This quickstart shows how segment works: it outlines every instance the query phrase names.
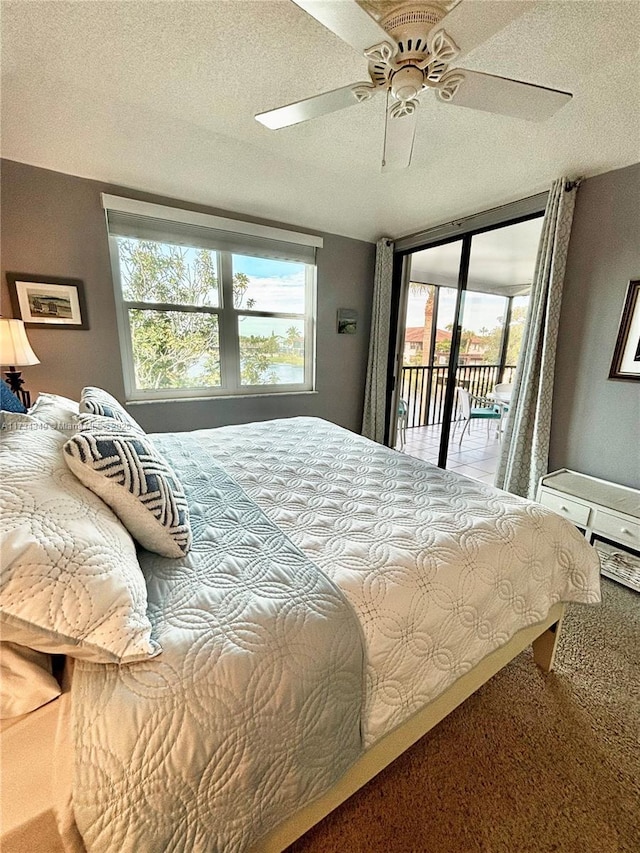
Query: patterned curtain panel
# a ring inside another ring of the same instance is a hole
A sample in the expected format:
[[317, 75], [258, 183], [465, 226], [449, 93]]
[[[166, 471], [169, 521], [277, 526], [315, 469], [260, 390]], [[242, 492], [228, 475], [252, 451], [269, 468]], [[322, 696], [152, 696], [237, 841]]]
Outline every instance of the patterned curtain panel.
[[496, 481], [496, 486], [523, 497], [535, 498], [539, 477], [547, 473], [556, 349], [563, 283], [575, 201], [576, 189], [564, 177], [553, 183], [548, 198], [537, 257], [527, 320], [518, 367], [515, 376], [510, 408]]
[[386, 408], [387, 374], [390, 331], [390, 318], [394, 244], [387, 238], [382, 238], [377, 243], [374, 288], [374, 302], [372, 310], [370, 341], [365, 393], [362, 435], [380, 443], [384, 443]]

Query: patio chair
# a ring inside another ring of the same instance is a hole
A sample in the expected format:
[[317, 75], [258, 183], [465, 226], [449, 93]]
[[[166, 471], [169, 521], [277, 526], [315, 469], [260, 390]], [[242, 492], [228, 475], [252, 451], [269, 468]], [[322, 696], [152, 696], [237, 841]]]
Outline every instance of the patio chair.
[[488, 395], [496, 402], [500, 409], [501, 421], [497, 428], [500, 436], [504, 433], [507, 418], [509, 414], [513, 385], [510, 383], [499, 383], [494, 386], [492, 394]]
[[459, 418], [465, 421], [459, 440], [459, 445], [461, 445], [464, 435], [469, 427], [472, 420], [485, 420], [487, 423], [487, 436], [489, 436], [489, 425], [490, 421], [501, 421], [501, 408], [486, 398], [474, 396], [467, 390], [458, 386], [456, 390], [457, 406], [458, 416], [455, 421], [452, 433], [452, 439], [455, 434]]
[[494, 386], [493, 391], [493, 396], [495, 400], [508, 404], [510, 402], [513, 386], [511, 383], [499, 383]]
[[397, 427], [399, 442], [399, 449], [402, 451], [404, 447], [406, 439], [407, 411], [407, 404], [405, 400], [401, 399], [398, 401], [397, 420]]

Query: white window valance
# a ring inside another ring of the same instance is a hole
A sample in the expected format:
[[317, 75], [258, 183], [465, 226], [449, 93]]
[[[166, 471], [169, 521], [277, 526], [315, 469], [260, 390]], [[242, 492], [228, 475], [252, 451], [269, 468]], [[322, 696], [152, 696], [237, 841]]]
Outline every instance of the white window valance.
[[109, 234], [117, 236], [154, 240], [207, 248], [214, 250], [311, 264], [315, 264], [315, 251], [323, 246], [323, 239], [316, 235], [192, 211], [110, 195], [102, 194], [102, 205], [106, 212]]

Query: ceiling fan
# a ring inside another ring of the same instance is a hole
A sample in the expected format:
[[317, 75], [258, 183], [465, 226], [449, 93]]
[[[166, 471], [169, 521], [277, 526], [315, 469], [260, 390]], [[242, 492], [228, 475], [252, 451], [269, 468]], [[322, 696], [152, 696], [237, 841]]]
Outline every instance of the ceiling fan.
[[256, 119], [270, 129], [279, 129], [330, 113], [370, 98], [381, 91], [386, 93], [387, 103], [382, 171], [404, 168], [410, 164], [416, 127], [416, 112], [421, 94], [432, 88], [443, 103], [536, 121], [547, 119], [573, 97], [570, 93], [493, 75], [450, 66], [452, 62], [474, 49], [533, 6], [534, 2], [461, 2], [450, 11], [435, 3], [399, 2], [377, 22], [354, 0], [292, 0], [300, 7], [328, 29], [363, 55], [368, 61], [369, 80], [340, 88], [256, 115]]

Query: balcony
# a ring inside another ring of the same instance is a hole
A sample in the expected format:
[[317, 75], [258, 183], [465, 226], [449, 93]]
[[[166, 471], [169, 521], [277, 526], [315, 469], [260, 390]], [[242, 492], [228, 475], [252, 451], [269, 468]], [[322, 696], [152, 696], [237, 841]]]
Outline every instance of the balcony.
[[[445, 391], [448, 374], [448, 366], [419, 365], [421, 366], [403, 366], [402, 371], [400, 398], [407, 403], [407, 427], [412, 428], [442, 424]], [[498, 383], [511, 383], [515, 374], [516, 365], [505, 365], [503, 369], [497, 364], [487, 364], [458, 366], [456, 373], [456, 384], [467, 389], [472, 394], [479, 397], [487, 396]]]
[[[401, 397], [407, 403], [407, 424], [405, 452], [436, 465], [438, 460], [445, 391], [449, 368], [445, 366], [407, 366], [402, 369]], [[448, 469], [488, 484], [493, 485], [501, 448], [500, 434], [497, 421], [478, 421], [471, 422], [460, 444], [462, 424], [458, 424], [454, 435], [450, 435], [447, 462]], [[475, 396], [486, 396], [498, 382], [511, 382], [515, 372], [515, 365], [507, 365], [503, 368], [495, 365], [461, 365], [456, 372], [456, 384], [466, 388]]]
[[[496, 431], [497, 422], [489, 421], [489, 432], [487, 436], [487, 423], [479, 421], [473, 421], [459, 445], [459, 440], [462, 424], [458, 425], [455, 436], [450, 438], [447, 462], [447, 469], [493, 486], [501, 448], [501, 442]], [[437, 465], [440, 441], [440, 425], [408, 428], [406, 435], [405, 453], [433, 464]]]

